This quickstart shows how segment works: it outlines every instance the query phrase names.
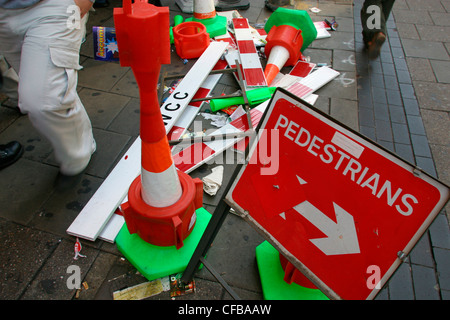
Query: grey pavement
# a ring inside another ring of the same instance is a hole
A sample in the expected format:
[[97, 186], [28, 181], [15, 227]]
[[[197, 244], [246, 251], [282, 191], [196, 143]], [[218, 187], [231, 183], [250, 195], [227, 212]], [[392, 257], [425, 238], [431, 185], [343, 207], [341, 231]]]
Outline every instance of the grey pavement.
[[[19, 161], [0, 172], [0, 300], [111, 300], [113, 292], [147, 281], [123, 256], [114, 244], [99, 240], [93, 242], [81, 240], [84, 257], [74, 261], [74, 238], [65, 231], [139, 134], [139, 91], [130, 68], [123, 68], [117, 63], [96, 61], [93, 57], [91, 26], [113, 26], [112, 7], [121, 7], [121, 0], [110, 0], [111, 6], [91, 12], [86, 41], [82, 47], [80, 61], [84, 69], [79, 72], [79, 93], [93, 124], [97, 150], [76, 188], [62, 192], [55, 189], [54, 182], [58, 172], [50, 144], [35, 131], [27, 118], [14, 108], [2, 106], [0, 110], [0, 144], [16, 139], [24, 145], [25, 153]], [[445, 183], [450, 185], [450, 100], [450, 0], [397, 0], [388, 23], [388, 38], [378, 59], [369, 62], [362, 49], [360, 10], [363, 0], [337, 0], [333, 1], [292, 1], [291, 8], [308, 10], [317, 6], [321, 11], [310, 15], [314, 21], [335, 18], [340, 27], [326, 39], [315, 40], [303, 53], [316, 63], [327, 63], [342, 74], [315, 93], [320, 96], [315, 106], [339, 121], [359, 132]], [[406, 260], [375, 299], [382, 300], [450, 300], [450, 239], [449, 222], [450, 208], [447, 204]], [[255, 256], [255, 248], [264, 241], [263, 237], [240, 217], [229, 213], [208, 253], [207, 260], [241, 298], [251, 300], [264, 299]], [[176, 298], [184, 300], [228, 300], [232, 298], [209, 271], [204, 268], [195, 274], [196, 293]], [[264, 0], [252, 0], [250, 8], [239, 12], [252, 23], [262, 23], [271, 13], [264, 5]], [[67, 288], [68, 270], [69, 265], [80, 266], [83, 279], [89, 287], [76, 294], [76, 290]], [[213, 93], [231, 93], [239, 88], [232, 76], [223, 75]], [[172, 64], [164, 67], [168, 73], [186, 73], [195, 61], [184, 64], [172, 51]], [[204, 208], [213, 213], [220, 199], [222, 188], [216, 196], [203, 195]], [[200, 166], [190, 174], [194, 177], [205, 177], [218, 162]], [[178, 13], [187, 18], [174, 1], [161, 1], [170, 7], [171, 19]], [[234, 166], [226, 164], [223, 185], [229, 182]], [[149, 298], [155, 300], [171, 300], [168, 291]]]

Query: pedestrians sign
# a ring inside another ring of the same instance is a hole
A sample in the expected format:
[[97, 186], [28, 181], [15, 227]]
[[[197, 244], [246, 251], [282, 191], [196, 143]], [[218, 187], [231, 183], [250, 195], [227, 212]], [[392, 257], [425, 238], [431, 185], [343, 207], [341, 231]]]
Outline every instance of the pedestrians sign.
[[449, 188], [424, 172], [307, 104], [286, 91], [278, 89], [270, 103], [258, 134], [258, 141], [253, 144], [246, 162], [226, 197], [226, 202], [255, 227], [326, 295], [336, 299], [373, 299], [411, 250], [449, 199]]

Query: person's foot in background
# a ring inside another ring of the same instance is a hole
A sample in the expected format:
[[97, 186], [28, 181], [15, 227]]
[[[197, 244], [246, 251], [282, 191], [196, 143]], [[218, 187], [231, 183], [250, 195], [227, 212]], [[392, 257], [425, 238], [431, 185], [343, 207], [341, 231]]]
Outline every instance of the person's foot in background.
[[0, 145], [0, 169], [2, 169], [12, 164], [18, 160], [20, 158], [24, 151], [22, 146], [19, 142], [15, 141], [8, 142], [10, 143]]
[[101, 8], [109, 6], [109, 1], [107, 0], [96, 0], [93, 6], [95, 8]]
[[384, 43], [386, 39], [386, 35], [382, 32], [378, 32], [373, 36], [372, 40], [368, 42], [367, 47], [367, 48], [369, 59], [373, 60], [377, 58], [380, 54], [381, 48]]

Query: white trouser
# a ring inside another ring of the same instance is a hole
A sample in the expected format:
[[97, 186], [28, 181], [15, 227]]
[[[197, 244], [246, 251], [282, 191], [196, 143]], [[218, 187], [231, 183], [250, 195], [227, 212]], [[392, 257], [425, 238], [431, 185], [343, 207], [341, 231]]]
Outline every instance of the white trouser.
[[33, 6], [23, 9], [0, 9], [0, 53], [19, 74], [19, 84], [18, 88], [19, 102], [19, 107], [22, 113], [27, 113], [34, 127], [51, 142], [54, 150], [55, 157], [60, 166], [61, 173], [68, 175], [74, 175], [80, 173], [88, 164], [95, 147], [91, 123], [83, 105], [77, 93], [77, 72], [81, 67], [79, 63], [79, 52], [87, 15], [83, 18], [78, 26], [73, 21], [80, 21], [79, 13], [73, 10], [75, 4], [73, 0], [44, 0]]

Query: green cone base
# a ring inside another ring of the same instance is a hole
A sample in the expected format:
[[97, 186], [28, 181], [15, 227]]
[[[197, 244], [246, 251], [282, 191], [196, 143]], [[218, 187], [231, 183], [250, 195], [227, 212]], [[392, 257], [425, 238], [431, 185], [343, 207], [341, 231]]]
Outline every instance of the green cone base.
[[207, 32], [209, 35], [211, 39], [217, 36], [226, 34], [227, 28], [227, 21], [226, 17], [217, 15], [213, 18], [203, 19], [197, 19], [193, 17], [192, 18], [188, 18], [185, 20], [186, 22], [190, 21], [194, 21], [202, 23], [206, 28]]
[[279, 253], [269, 242], [265, 241], [256, 248], [256, 258], [260, 276], [264, 299], [269, 300], [329, 300], [329, 298], [318, 289], [314, 289], [303, 287], [295, 283], [289, 284], [283, 280], [284, 271], [281, 265], [279, 257]]
[[119, 250], [125, 257], [147, 280], [151, 281], [166, 276], [182, 272], [185, 270], [205, 230], [211, 218], [211, 214], [203, 208], [196, 209], [196, 222], [191, 233], [183, 242], [184, 246], [177, 250], [175, 246], [170, 246], [166, 247], [153, 245], [143, 240], [136, 234], [130, 234], [125, 223], [116, 238], [115, 242]]

